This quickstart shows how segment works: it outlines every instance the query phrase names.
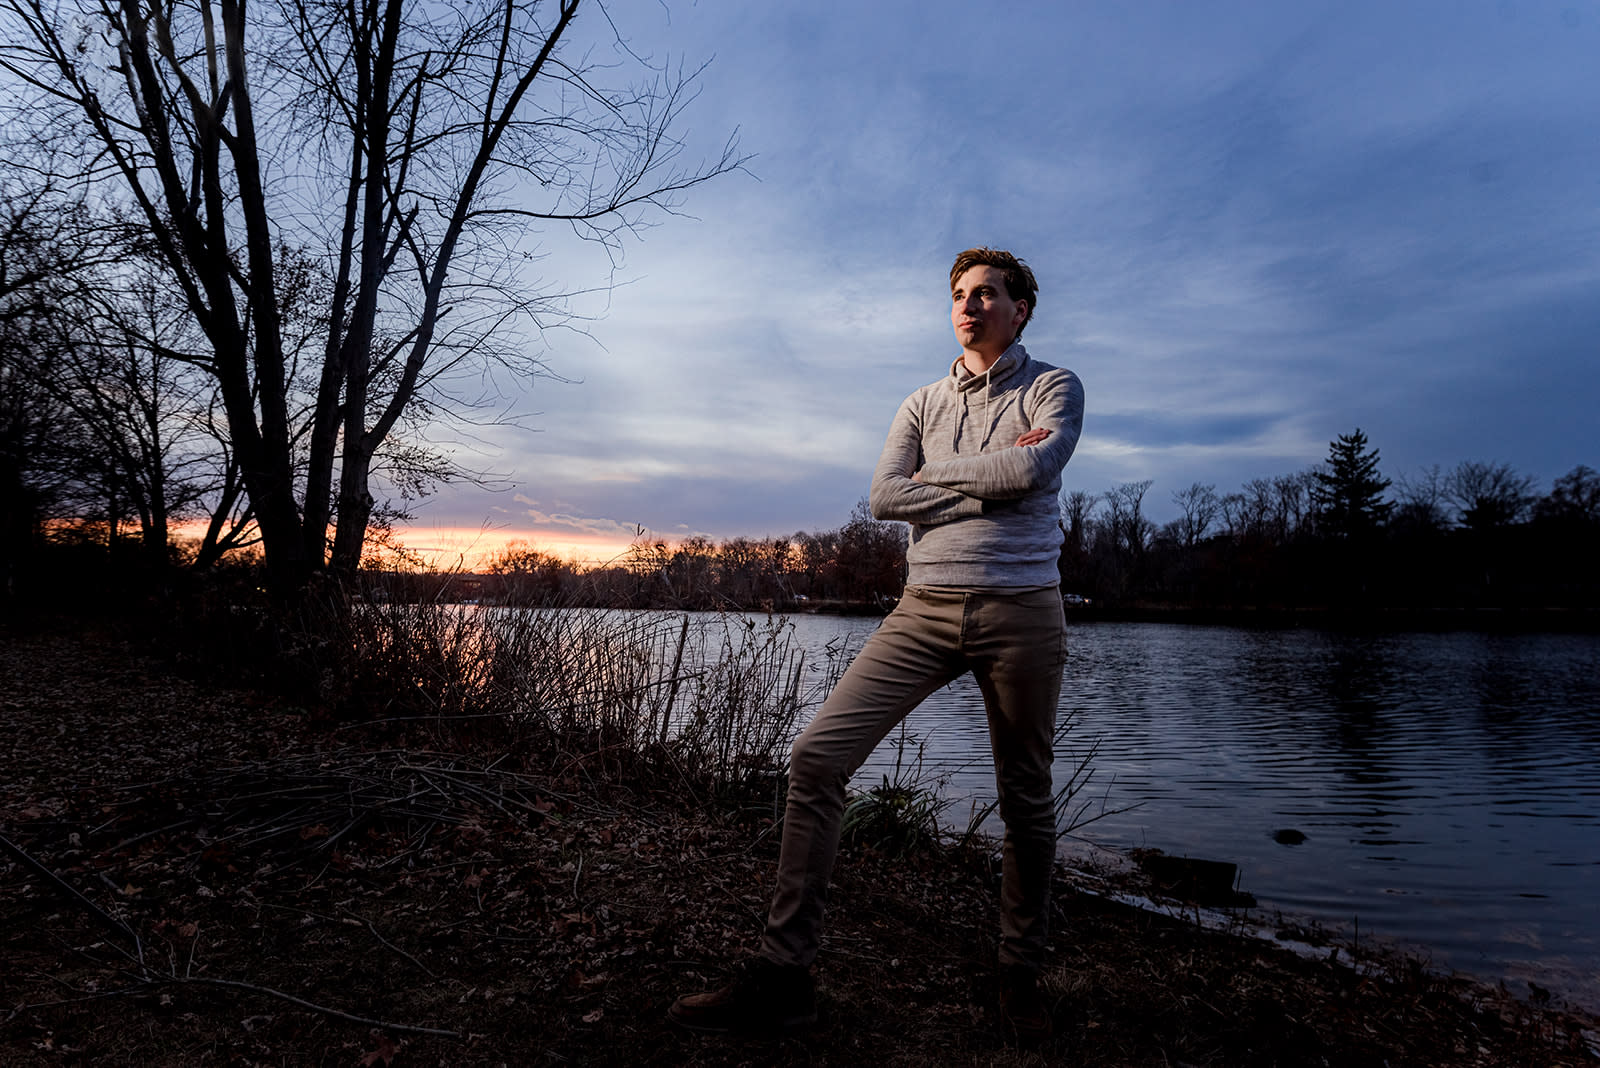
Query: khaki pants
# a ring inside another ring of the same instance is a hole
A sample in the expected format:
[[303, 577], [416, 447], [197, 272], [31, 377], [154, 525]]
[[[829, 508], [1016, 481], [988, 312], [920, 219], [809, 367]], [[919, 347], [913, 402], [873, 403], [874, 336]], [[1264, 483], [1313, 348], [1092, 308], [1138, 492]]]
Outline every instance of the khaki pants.
[[1058, 589], [1014, 595], [961, 593], [909, 586], [898, 606], [870, 638], [814, 718], [794, 743], [775, 894], [761, 944], [761, 955], [780, 964], [811, 965], [818, 952], [827, 888], [839, 841], [848, 779], [885, 735], [933, 691], [971, 670], [986, 706], [1004, 832], [1000, 961], [1036, 969], [1042, 965], [1047, 931], [1049, 889], [1056, 842], [1051, 772], [1053, 732], [1065, 657], [1063, 609]]

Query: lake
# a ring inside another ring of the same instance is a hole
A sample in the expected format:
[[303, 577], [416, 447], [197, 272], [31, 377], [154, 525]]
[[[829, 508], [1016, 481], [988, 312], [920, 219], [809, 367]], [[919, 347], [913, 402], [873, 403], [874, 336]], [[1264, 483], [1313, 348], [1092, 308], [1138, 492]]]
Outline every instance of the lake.
[[[1171, 854], [1235, 862], [1259, 910], [1401, 943], [1448, 967], [1524, 990], [1529, 980], [1592, 1010], [1600, 1007], [1600, 636], [1567, 634], [1357, 633], [1136, 623], [1071, 624], [1061, 713], [1075, 718], [1057, 758], [1060, 772], [1092, 743], [1099, 744], [1090, 791], [1112, 808], [1139, 807], [1097, 821], [1076, 833], [1084, 843], [1111, 848], [1154, 847]], [[932, 696], [909, 720], [911, 733], [925, 746], [925, 774], [942, 776], [957, 820], [994, 795], [981, 696], [967, 676]], [[795, 640], [819, 661], [829, 641], [858, 647], [878, 621], [802, 615], [792, 619]], [[893, 734], [854, 780], [857, 787], [872, 786], [894, 764]], [[1281, 828], [1301, 831], [1304, 843], [1284, 846], [1272, 837]]]

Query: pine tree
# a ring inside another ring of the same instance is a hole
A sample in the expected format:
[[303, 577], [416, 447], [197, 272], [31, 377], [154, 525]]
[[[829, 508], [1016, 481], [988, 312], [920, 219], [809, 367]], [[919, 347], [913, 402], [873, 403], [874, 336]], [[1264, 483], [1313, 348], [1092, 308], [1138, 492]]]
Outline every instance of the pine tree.
[[1380, 527], [1387, 519], [1391, 504], [1382, 498], [1390, 483], [1378, 473], [1379, 454], [1377, 449], [1368, 450], [1368, 439], [1358, 427], [1352, 434], [1342, 435], [1331, 442], [1327, 463], [1315, 472], [1316, 483], [1313, 493], [1322, 529], [1336, 538], [1357, 538]]

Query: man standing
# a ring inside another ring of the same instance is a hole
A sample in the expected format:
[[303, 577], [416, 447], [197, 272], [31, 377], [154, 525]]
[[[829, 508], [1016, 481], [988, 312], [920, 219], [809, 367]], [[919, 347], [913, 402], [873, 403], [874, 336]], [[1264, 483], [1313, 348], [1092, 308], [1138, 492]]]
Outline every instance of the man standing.
[[909, 571], [903, 599], [866, 644], [793, 747], [776, 890], [757, 957], [746, 962], [731, 984], [713, 992], [680, 997], [668, 1012], [677, 1023], [701, 1031], [775, 1032], [804, 1027], [815, 1020], [814, 988], [809, 970], [818, 953], [827, 888], [838, 845], [848, 779], [878, 743], [930, 693], [970, 670], [977, 680], [987, 712], [1004, 832], [1000, 949], [1002, 1014], [1008, 1028], [1026, 1042], [1047, 1037], [1051, 1024], [1036, 985], [1044, 957], [1056, 836], [1051, 773], [1053, 732], [1065, 656], [1058, 572], [1060, 476], [1080, 436], [1084, 399], [1077, 375], [1031, 358], [1018, 339], [1034, 311], [1037, 287], [1030, 268], [1009, 252], [975, 247], [959, 254], [951, 270], [951, 321], [962, 352], [945, 377], [914, 392], [897, 411], [873, 478], [870, 501], [874, 517], [910, 523]]

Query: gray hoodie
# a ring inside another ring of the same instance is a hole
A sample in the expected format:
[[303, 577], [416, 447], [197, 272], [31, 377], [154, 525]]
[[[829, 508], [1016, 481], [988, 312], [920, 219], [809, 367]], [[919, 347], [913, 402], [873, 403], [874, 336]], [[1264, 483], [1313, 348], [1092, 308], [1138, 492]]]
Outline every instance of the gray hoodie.
[[[917, 390], [902, 403], [894, 419], [872, 481], [870, 503], [876, 519], [907, 521], [911, 526], [908, 585], [1002, 588], [1053, 585], [1059, 581], [1057, 563], [1061, 541], [1058, 498], [1063, 470], [1081, 434], [1084, 400], [1082, 384], [1075, 373], [1031, 359], [1020, 342], [1014, 342], [985, 374], [973, 376], [957, 358], [948, 376]], [[1052, 432], [1039, 445], [1016, 447], [1019, 435], [1038, 427]]]

